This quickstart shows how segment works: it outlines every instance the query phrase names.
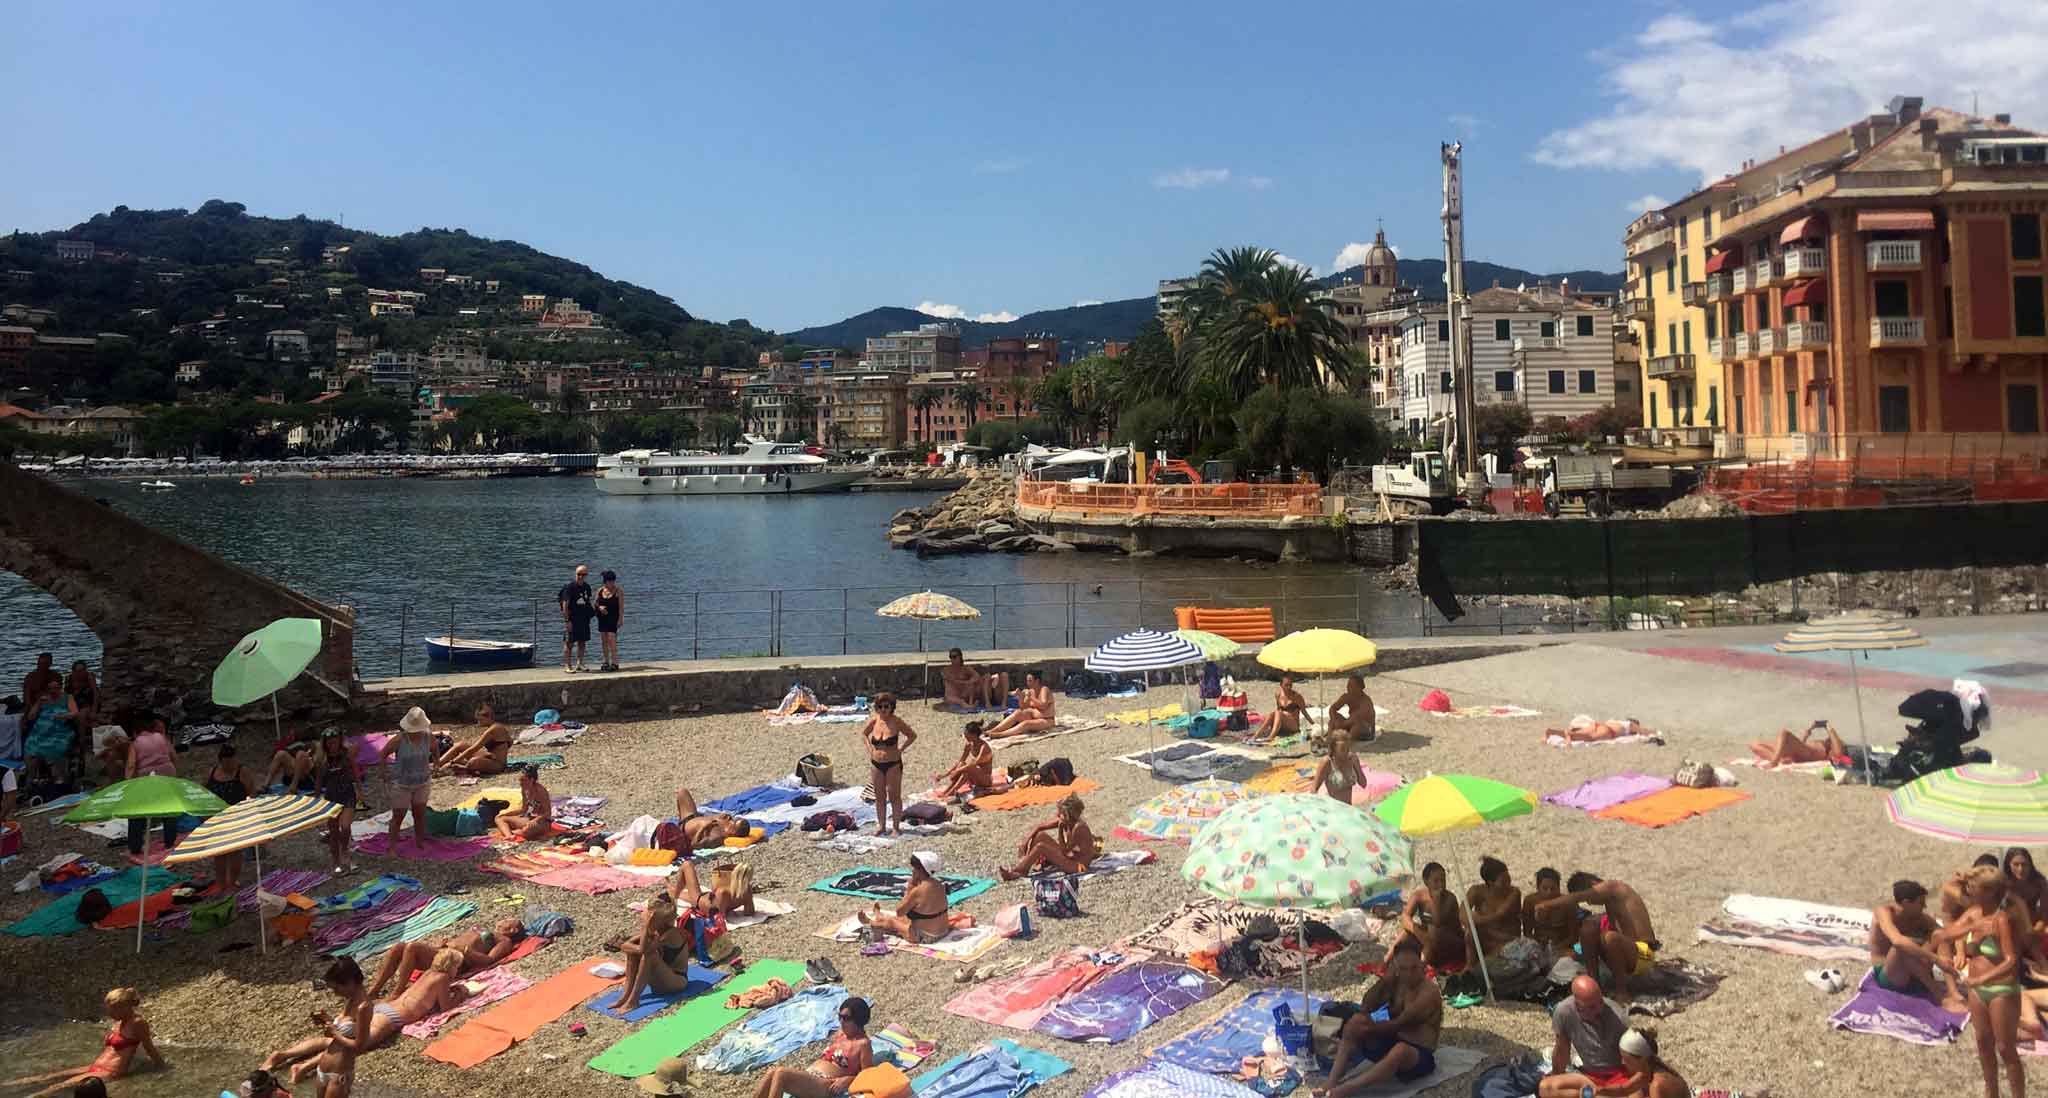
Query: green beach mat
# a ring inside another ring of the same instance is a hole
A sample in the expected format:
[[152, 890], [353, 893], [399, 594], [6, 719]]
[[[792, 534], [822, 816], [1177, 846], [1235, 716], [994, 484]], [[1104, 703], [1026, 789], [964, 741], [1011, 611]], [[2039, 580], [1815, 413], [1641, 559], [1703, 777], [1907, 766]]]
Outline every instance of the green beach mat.
[[[19, 937], [59, 936], [71, 934], [86, 927], [75, 916], [86, 888], [56, 899], [5, 928], [4, 933]], [[115, 909], [141, 899], [142, 867], [132, 867], [119, 875], [93, 886], [103, 893]], [[187, 879], [160, 867], [151, 867], [147, 881], [151, 895], [187, 883]]]
[[794, 987], [806, 978], [803, 963], [769, 959], [749, 963], [745, 971], [733, 976], [713, 992], [688, 1001], [674, 1012], [653, 1020], [588, 1061], [587, 1067], [631, 1080], [651, 1073], [662, 1060], [682, 1053], [750, 1013], [747, 1009], [729, 1010], [723, 1005], [727, 996], [740, 995], [777, 977]]
[[[858, 887], [847, 887], [864, 878], [872, 879], [871, 875], [883, 875], [907, 882], [910, 870], [862, 866], [832, 876], [807, 887], [811, 890], [858, 898], [882, 901], [899, 901], [902, 897], [900, 888], [892, 895], [882, 891], [864, 890]], [[980, 895], [993, 889], [998, 882], [988, 879], [943, 874], [938, 878], [946, 886], [949, 906]]]

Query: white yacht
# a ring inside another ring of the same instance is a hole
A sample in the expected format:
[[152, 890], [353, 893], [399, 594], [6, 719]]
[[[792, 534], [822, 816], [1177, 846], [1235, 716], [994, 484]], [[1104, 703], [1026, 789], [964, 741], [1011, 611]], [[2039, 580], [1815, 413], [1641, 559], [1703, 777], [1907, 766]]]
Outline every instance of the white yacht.
[[600, 491], [611, 494], [650, 495], [786, 494], [839, 491], [864, 477], [862, 469], [832, 468], [825, 458], [807, 453], [801, 444], [774, 442], [748, 435], [743, 444], [727, 455], [701, 452], [677, 454], [648, 450], [621, 451], [611, 464], [602, 466], [595, 483]]

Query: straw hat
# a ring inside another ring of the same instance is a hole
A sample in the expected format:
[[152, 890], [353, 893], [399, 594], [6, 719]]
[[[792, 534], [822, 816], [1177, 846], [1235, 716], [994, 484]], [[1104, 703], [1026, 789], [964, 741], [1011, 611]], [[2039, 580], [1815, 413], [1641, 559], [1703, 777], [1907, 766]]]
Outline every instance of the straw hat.
[[421, 707], [414, 706], [399, 720], [399, 728], [405, 733], [422, 733], [431, 731], [432, 723]]
[[655, 1095], [689, 1095], [687, 1083], [688, 1061], [681, 1057], [670, 1057], [660, 1061], [652, 1073], [638, 1078], [635, 1082], [643, 1092]]

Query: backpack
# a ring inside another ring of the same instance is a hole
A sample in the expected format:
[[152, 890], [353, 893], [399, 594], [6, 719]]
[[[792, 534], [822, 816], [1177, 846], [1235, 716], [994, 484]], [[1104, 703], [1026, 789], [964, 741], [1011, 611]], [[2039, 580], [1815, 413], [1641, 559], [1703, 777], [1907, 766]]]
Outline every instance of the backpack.
[[478, 800], [475, 810], [483, 828], [488, 829], [494, 826], [496, 817], [503, 811], [510, 807], [510, 802], [502, 799], [487, 798]]
[[108, 898], [100, 888], [95, 887], [87, 890], [81, 895], [76, 908], [75, 918], [82, 924], [91, 925], [106, 919], [112, 912], [113, 908]]
[[688, 840], [678, 823], [663, 822], [654, 829], [649, 846], [654, 849], [673, 851], [679, 853], [685, 852]]
[[1717, 785], [1717, 778], [1710, 764], [1685, 759], [1677, 769], [1673, 776], [1673, 784], [1693, 788], [1711, 788]]
[[1055, 757], [1041, 766], [1037, 772], [1038, 784], [1043, 785], [1065, 786], [1074, 783], [1075, 773], [1071, 761], [1065, 757]]
[[909, 806], [903, 810], [904, 817], [919, 824], [926, 825], [935, 825], [947, 822], [951, 817], [949, 810], [943, 805], [933, 802], [920, 802]]

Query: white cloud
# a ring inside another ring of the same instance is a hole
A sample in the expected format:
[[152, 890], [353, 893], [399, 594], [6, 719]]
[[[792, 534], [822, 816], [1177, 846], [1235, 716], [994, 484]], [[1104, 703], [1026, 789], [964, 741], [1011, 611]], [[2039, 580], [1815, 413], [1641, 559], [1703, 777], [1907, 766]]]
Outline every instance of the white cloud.
[[1018, 157], [989, 159], [978, 162], [973, 169], [976, 174], [1009, 174], [1019, 171], [1028, 166], [1029, 160]]
[[1650, 211], [1664, 208], [1670, 204], [1669, 200], [1655, 194], [1644, 194], [1626, 203], [1626, 208], [1629, 213], [1639, 215]]
[[1482, 127], [1486, 124], [1481, 118], [1473, 114], [1460, 112], [1447, 115], [1447, 121], [1458, 133], [1467, 133]]
[[1085, 307], [1099, 305], [1103, 304], [1103, 301], [1095, 299], [1082, 299], [1074, 302], [1074, 307]]
[[1008, 311], [986, 312], [971, 315], [964, 309], [956, 305], [925, 300], [920, 302], [915, 308], [918, 312], [937, 318], [955, 320], [969, 320], [981, 323], [1007, 323], [1018, 319], [1018, 315]]
[[1270, 188], [1274, 181], [1271, 177], [1258, 175], [1247, 177], [1244, 181], [1246, 186], [1253, 190], [1265, 190]]
[[1231, 179], [1231, 171], [1226, 168], [1185, 168], [1159, 174], [1154, 177], [1153, 184], [1157, 189], [1194, 189], [1226, 183]]
[[1277, 251], [1275, 255], [1276, 262], [1295, 268], [1305, 274], [1313, 274], [1313, 268], [1309, 265]]
[[996, 312], [986, 312], [975, 315], [972, 319], [981, 323], [1009, 323], [1018, 319], [1018, 315], [1006, 310]]
[[1361, 242], [1351, 242], [1343, 246], [1331, 262], [1331, 270], [1342, 271], [1352, 267], [1362, 265], [1370, 244]]
[[2007, 0], [1950, 0], [1934, 7], [1913, 0], [1811, 0], [1758, 5], [1710, 25], [1680, 14], [1656, 18], [1621, 51], [1595, 54], [1614, 104], [1607, 113], [1545, 135], [1533, 157], [1551, 166], [1634, 170], [1676, 166], [1709, 181], [1737, 169], [1743, 160], [1774, 157], [1779, 146], [1796, 147], [1879, 109], [1893, 95], [1922, 96], [1927, 105], [1970, 111], [1974, 94], [1983, 113], [2013, 112], [2022, 125], [2048, 121], [2048, 5]]

